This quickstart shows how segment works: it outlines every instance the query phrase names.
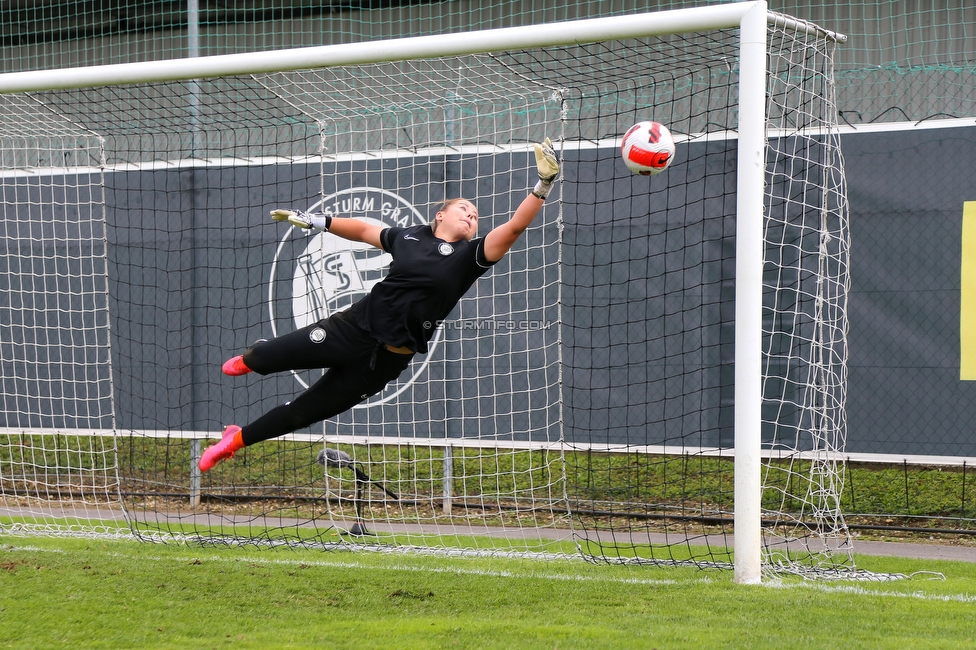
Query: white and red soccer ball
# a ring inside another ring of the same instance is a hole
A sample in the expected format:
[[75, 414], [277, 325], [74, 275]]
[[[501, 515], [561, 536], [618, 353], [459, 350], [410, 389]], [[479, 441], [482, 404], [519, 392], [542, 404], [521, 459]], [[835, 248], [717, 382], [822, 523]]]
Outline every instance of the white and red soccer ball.
[[675, 152], [675, 143], [670, 131], [662, 124], [652, 121], [641, 121], [630, 128], [623, 137], [621, 147], [621, 155], [626, 165], [632, 172], [642, 175], [654, 175], [666, 170], [672, 162]]

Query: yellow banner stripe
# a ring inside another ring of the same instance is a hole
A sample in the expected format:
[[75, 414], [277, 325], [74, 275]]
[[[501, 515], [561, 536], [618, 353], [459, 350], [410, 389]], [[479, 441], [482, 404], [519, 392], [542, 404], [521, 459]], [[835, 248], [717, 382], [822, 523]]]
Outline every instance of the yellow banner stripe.
[[976, 380], [976, 201], [966, 201], [963, 207], [960, 314], [960, 380]]

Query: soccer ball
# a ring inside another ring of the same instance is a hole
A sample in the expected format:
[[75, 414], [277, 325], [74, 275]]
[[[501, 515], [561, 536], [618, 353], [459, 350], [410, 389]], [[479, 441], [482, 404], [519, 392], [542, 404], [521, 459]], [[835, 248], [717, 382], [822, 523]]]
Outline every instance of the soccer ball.
[[652, 121], [641, 121], [630, 128], [623, 137], [621, 148], [621, 155], [626, 165], [632, 172], [642, 175], [653, 175], [661, 172], [668, 168], [672, 161], [675, 151], [675, 143], [669, 130], [662, 124]]

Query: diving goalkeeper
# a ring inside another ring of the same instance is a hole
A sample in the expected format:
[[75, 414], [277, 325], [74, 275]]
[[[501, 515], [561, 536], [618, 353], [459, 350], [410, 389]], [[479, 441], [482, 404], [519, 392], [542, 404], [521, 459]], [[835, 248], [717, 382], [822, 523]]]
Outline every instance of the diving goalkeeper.
[[425, 354], [438, 324], [446, 318], [469, 288], [510, 250], [541, 209], [559, 172], [559, 164], [549, 138], [534, 147], [539, 180], [508, 221], [477, 238], [479, 213], [473, 203], [461, 197], [442, 202], [432, 223], [404, 228], [379, 226], [358, 220], [278, 209], [271, 212], [272, 219], [306, 229], [315, 228], [351, 241], [366, 243], [393, 255], [393, 262], [387, 275], [370, 293], [344, 311], [283, 336], [260, 341], [223, 364], [223, 373], [234, 376], [255, 372], [261, 375], [293, 370], [328, 369], [321, 378], [291, 402], [276, 407], [246, 426], [227, 425], [219, 442], [205, 450], [198, 464], [206, 472], [244, 447], [301, 429], [344, 412], [380, 391], [406, 369], [415, 354]]

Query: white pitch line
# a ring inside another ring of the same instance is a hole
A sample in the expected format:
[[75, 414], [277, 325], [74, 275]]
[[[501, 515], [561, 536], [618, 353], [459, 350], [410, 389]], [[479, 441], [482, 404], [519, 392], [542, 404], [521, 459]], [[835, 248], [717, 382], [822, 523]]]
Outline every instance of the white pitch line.
[[[350, 561], [300, 560], [257, 558], [250, 556], [236, 556], [232, 557], [195, 555], [166, 557], [155, 555], [134, 555], [117, 552], [110, 552], [105, 555], [126, 560], [186, 563], [200, 561], [231, 563], [239, 563], [244, 562], [272, 566], [318, 567], [363, 570], [382, 570], [422, 573], [444, 573], [505, 578], [558, 580], [576, 582], [607, 582], [621, 584], [656, 585], [676, 585], [678, 581], [671, 579], [617, 578], [610, 576], [590, 576], [544, 573], [528, 573], [499, 570], [466, 568], [458, 566], [444, 567], [432, 567], [412, 566], [399, 564], [386, 566], [364, 564]], [[23, 547], [3, 546], [6, 552], [16, 552], [21, 551], [63, 553], [61, 549], [47, 549], [30, 546]], [[712, 581], [706, 578], [700, 581], [707, 583]]]
[[[500, 570], [466, 568], [462, 566], [427, 567], [398, 564], [385, 566], [364, 564], [359, 562], [340, 560], [301, 560], [257, 558], [250, 556], [181, 555], [169, 557], [154, 555], [135, 555], [116, 552], [110, 552], [109, 556], [128, 560], [187, 563], [198, 561], [229, 563], [247, 563], [272, 566], [317, 567], [357, 570], [394, 571], [413, 573], [445, 573], [476, 576], [519, 579], [540, 579], [573, 582], [598, 582], [657, 586], [687, 584], [683, 581], [671, 579], [637, 578], [618, 578], [610, 576], [591, 576], [545, 573], [530, 573]], [[777, 580], [764, 582], [761, 586], [774, 589], [810, 589], [826, 593], [839, 593], [870, 597], [891, 598], [908, 598], [922, 601], [943, 602], [976, 603], [976, 595], [962, 594], [928, 594], [920, 592], [901, 592], [872, 590], [856, 585], [841, 585], [812, 582], [786, 583]], [[30, 546], [21, 547], [4, 545], [5, 552], [40, 552], [65, 553], [60, 549], [49, 549]], [[713, 578], [706, 576], [689, 581], [690, 583], [711, 584], [715, 582]], [[942, 574], [932, 574], [934, 579]]]
[[825, 593], [841, 593], [862, 596], [874, 596], [888, 598], [907, 598], [926, 601], [972, 603], [976, 603], [976, 596], [965, 594], [929, 594], [916, 591], [909, 592], [876, 591], [856, 585], [842, 585], [806, 582], [795, 584], [768, 583], [767, 586], [780, 589], [811, 589]]

